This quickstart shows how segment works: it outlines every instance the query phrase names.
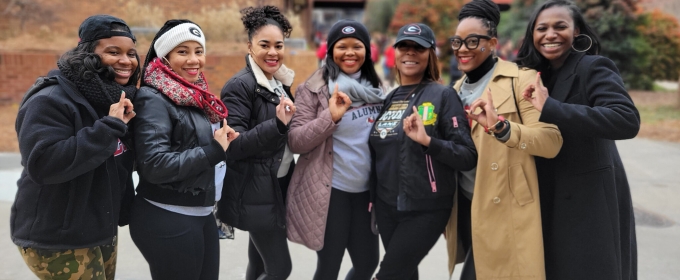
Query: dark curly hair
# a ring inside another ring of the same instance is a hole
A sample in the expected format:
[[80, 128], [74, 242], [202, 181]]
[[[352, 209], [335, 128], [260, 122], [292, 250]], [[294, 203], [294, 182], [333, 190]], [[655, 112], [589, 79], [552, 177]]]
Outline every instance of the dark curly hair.
[[516, 62], [519, 66], [531, 68], [540, 71], [545, 71], [549, 66], [549, 61], [544, 57], [540, 53], [534, 46], [534, 38], [533, 33], [536, 23], [537, 18], [541, 12], [549, 8], [556, 7], [562, 7], [568, 10], [574, 22], [575, 27], [579, 29], [580, 34], [588, 35], [592, 41], [592, 46], [585, 52], [589, 55], [594, 55], [599, 54], [601, 47], [599, 36], [586, 22], [579, 8], [572, 1], [562, 0], [550, 0], [537, 8], [532, 15], [529, 21], [524, 38], [518, 53]]
[[[59, 63], [70, 66], [71, 69], [83, 69], [78, 75], [83, 79], [88, 80], [92, 78], [92, 75], [97, 74], [104, 80], [115, 80], [115, 71], [112, 66], [102, 64], [100, 55], [93, 53], [101, 40], [96, 40], [79, 44], [74, 48], [64, 53], [59, 59]], [[141, 73], [140, 68], [140, 59], [137, 53], [135, 54], [138, 64], [131, 77], [126, 85], [136, 85], [140, 78]], [[111, 31], [124, 31], [129, 32], [129, 29], [124, 25], [116, 23], [111, 23]]]
[[280, 12], [279, 7], [268, 5], [267, 6], [257, 7], [249, 7], [245, 8], [240, 11], [242, 15], [241, 19], [248, 35], [248, 41], [252, 41], [252, 37], [263, 27], [267, 25], [273, 25], [277, 27], [282, 31], [284, 38], [288, 38], [293, 30], [292, 26], [285, 16]]

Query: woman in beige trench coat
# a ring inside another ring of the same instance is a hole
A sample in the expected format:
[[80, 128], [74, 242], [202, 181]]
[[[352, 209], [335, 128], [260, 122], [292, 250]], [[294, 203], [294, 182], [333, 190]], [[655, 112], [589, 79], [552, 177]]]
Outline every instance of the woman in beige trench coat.
[[516, 64], [499, 59], [492, 55], [497, 43], [496, 27], [500, 19], [498, 8], [491, 0], [474, 0], [463, 7], [459, 15], [459, 24], [451, 41], [460, 68], [466, 75], [454, 85], [469, 113], [472, 137], [479, 155], [476, 172], [463, 174], [457, 200], [446, 231], [450, 273], [456, 263], [463, 261], [459, 245], [463, 244], [469, 252], [461, 279], [545, 279], [541, 222], [537, 177], [534, 156], [550, 158], [556, 156], [562, 146], [562, 137], [556, 126], [538, 121], [540, 114], [530, 103], [521, 97], [522, 90], [535, 80], [536, 72], [528, 69], [520, 69]]

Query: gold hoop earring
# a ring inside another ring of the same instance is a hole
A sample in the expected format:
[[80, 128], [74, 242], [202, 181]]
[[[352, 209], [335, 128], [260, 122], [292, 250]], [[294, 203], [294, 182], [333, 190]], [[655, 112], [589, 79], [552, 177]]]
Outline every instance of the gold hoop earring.
[[[574, 37], [574, 42], [573, 42], [571, 47], [574, 51], [579, 52], [586, 52], [592, 47], [593, 43], [593, 41], [591, 37], [586, 34], [580, 34]], [[574, 47], [575, 44], [579, 37], [584, 38], [580, 36], [584, 36], [589, 39], [589, 43], [588, 47], [582, 50], [580, 50]]]

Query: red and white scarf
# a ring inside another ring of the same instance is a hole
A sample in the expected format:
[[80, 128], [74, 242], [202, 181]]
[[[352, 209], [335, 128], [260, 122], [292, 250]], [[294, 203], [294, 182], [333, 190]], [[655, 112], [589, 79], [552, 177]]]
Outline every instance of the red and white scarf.
[[201, 108], [211, 123], [220, 123], [223, 119], [227, 117], [227, 109], [223, 102], [213, 94], [209, 92], [208, 85], [202, 72], [200, 73], [198, 81], [192, 84], [174, 72], [158, 58], [154, 58], [145, 69], [144, 82], [149, 85], [157, 89], [170, 98], [176, 105], [183, 106], [189, 106]]

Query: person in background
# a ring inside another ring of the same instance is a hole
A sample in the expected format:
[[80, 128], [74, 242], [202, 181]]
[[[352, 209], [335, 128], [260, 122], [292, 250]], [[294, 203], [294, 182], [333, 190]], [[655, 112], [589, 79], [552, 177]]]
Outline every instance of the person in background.
[[383, 67], [384, 75], [384, 79], [388, 87], [392, 87], [396, 85], [394, 84], [395, 78], [395, 69], [394, 71], [395, 63], [395, 56], [394, 43], [394, 39], [389, 39], [389, 45], [385, 48], [384, 53], [385, 57]]
[[16, 120], [16, 128], [23, 169], [17, 184], [18, 189], [11, 209], [10, 224], [11, 237], [30, 270], [40, 279], [81, 279], [114, 280], [117, 258], [117, 227], [128, 224], [129, 209], [134, 193], [131, 175], [135, 161], [128, 122], [136, 116], [131, 99], [135, 98], [140, 70], [134, 35], [123, 20], [109, 15], [95, 15], [84, 20], [78, 30], [79, 41], [77, 46], [63, 54], [57, 62], [58, 70], [52, 70], [48, 75], [56, 82], [23, 99]]
[[399, 85], [386, 99], [382, 110], [371, 131], [369, 143], [372, 150], [374, 166], [373, 171], [378, 183], [373, 187], [377, 225], [386, 252], [376, 276], [378, 280], [399, 279], [418, 279], [418, 265], [434, 245], [444, 230], [451, 214], [458, 182], [457, 171], [473, 169], [477, 162], [477, 156], [464, 109], [455, 91], [451, 88], [438, 83], [440, 78], [438, 62], [435, 52], [435, 37], [430, 27], [421, 23], [412, 23], [400, 28], [395, 45], [396, 72]]
[[149, 264], [152, 279], [217, 279], [219, 271], [219, 242], [215, 218], [212, 213], [216, 201], [220, 201], [226, 168], [226, 150], [233, 139], [239, 136], [226, 123], [227, 110], [222, 102], [210, 92], [203, 72], [206, 46], [205, 36], [200, 27], [191, 21], [173, 19], [166, 22], [156, 35], [146, 56], [142, 85], [134, 102], [140, 117], [134, 122], [139, 182], [130, 225], [130, 234], [135, 244]]
[[629, 184], [615, 142], [635, 137], [640, 129], [640, 115], [627, 91], [617, 68], [611, 60], [598, 54], [601, 46], [597, 35], [584, 19], [579, 9], [573, 2], [561, 0], [551, 0], [539, 6], [530, 19], [517, 64], [539, 70], [534, 82], [524, 88], [523, 94], [525, 102], [531, 103], [540, 114], [540, 121], [557, 125], [565, 139], [561, 152], [553, 159], [536, 158], [540, 190], [541, 208], [545, 253], [545, 266], [547, 279], [637, 279], [637, 249], [634, 212]]
[[[472, 133], [479, 156], [476, 169], [462, 173], [456, 210], [458, 214], [449, 222], [446, 233], [449, 256], [449, 270], [453, 272], [453, 266], [462, 259], [458, 253], [459, 248], [467, 254], [460, 279], [464, 279], [545, 279], [542, 236], [538, 178], [534, 157], [555, 157], [562, 146], [562, 137], [556, 126], [538, 121], [541, 113], [521, 97], [521, 91], [535, 80], [536, 72], [498, 58], [493, 54], [498, 43], [497, 30], [501, 15], [498, 6], [491, 0], [473, 0], [462, 7], [458, 17], [459, 23], [451, 40], [451, 46], [465, 76], [454, 85], [468, 111], [468, 115], [472, 123]], [[462, 248], [457, 247], [459, 240]]]
[[290, 90], [294, 77], [294, 72], [283, 65], [285, 50], [284, 39], [290, 36], [293, 27], [276, 6], [263, 6], [261, 7], [249, 7], [241, 10], [243, 24], [248, 35], [248, 54], [244, 56], [246, 66], [231, 78], [222, 89], [221, 96], [229, 111], [228, 122], [240, 135], [227, 151], [229, 167], [225, 181], [225, 199], [219, 202], [218, 215], [221, 220], [232, 226], [249, 232], [248, 264], [245, 280], [271, 280], [286, 279], [292, 270], [292, 266], [286, 236], [286, 213], [285, 202], [287, 189], [294, 169], [293, 154], [287, 145], [291, 119], [296, 110]]
[[291, 151], [301, 154], [289, 188], [287, 213], [288, 237], [291, 241], [302, 244], [317, 252], [318, 260], [314, 280], [337, 279], [345, 250], [349, 253], [353, 266], [344, 279], [369, 280], [377, 267], [379, 259], [379, 244], [377, 235], [371, 231], [370, 195], [369, 186], [375, 183], [370, 180], [371, 160], [367, 137], [382, 106], [384, 91], [373, 64], [368, 30], [361, 23], [351, 20], [340, 20], [331, 27], [329, 34], [329, 49], [324, 66], [312, 74], [296, 91], [298, 112], [293, 116], [289, 138]]

